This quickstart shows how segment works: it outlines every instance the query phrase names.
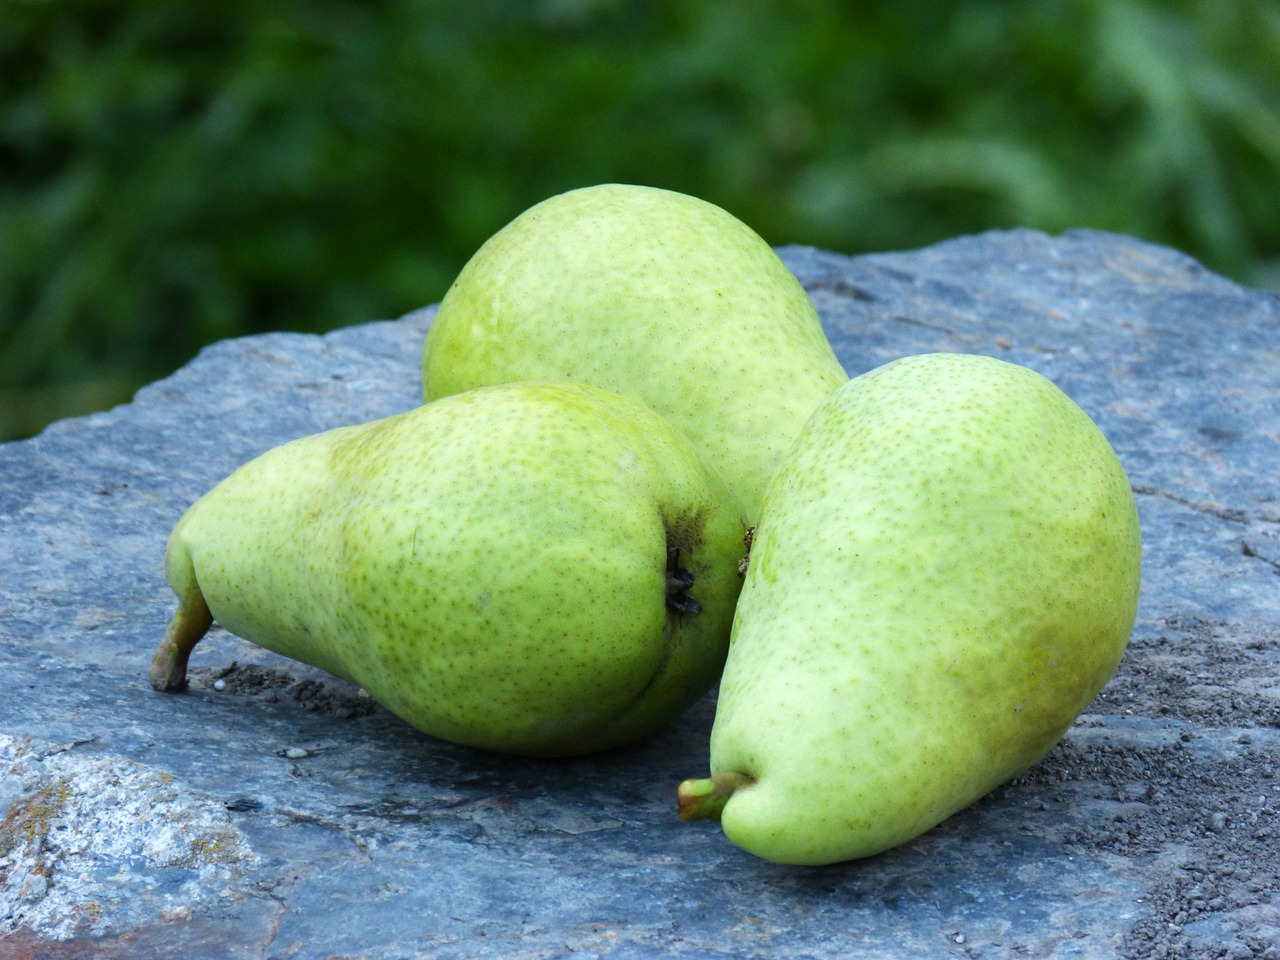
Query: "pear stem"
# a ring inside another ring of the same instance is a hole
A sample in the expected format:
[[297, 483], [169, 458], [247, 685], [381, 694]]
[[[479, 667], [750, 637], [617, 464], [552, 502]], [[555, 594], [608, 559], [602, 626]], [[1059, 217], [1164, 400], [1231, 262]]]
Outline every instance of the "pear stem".
[[684, 821], [691, 821], [707, 819], [719, 820], [724, 807], [734, 792], [755, 782], [752, 778], [740, 773], [725, 773], [706, 778], [686, 780], [679, 785], [677, 792], [677, 810], [679, 818]]
[[187, 667], [191, 651], [212, 626], [213, 617], [201, 593], [197, 589], [181, 601], [155, 653], [150, 666], [149, 679], [153, 689], [162, 692], [176, 692], [187, 688]]
[[753, 542], [756, 529], [756, 526], [751, 526], [746, 531], [743, 538], [744, 549], [744, 553], [738, 564], [738, 575], [744, 578], [749, 567], [751, 547]]

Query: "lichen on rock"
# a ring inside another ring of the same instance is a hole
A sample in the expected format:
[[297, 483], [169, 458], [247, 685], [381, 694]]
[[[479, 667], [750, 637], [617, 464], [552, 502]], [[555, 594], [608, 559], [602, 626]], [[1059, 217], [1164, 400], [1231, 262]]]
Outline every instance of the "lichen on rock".
[[26, 929], [53, 940], [107, 933], [105, 918], [126, 919], [129, 899], [139, 889], [152, 889], [158, 877], [197, 899], [232, 889], [255, 854], [220, 802], [187, 787], [168, 774], [121, 757], [94, 753], [88, 744], [53, 744], [28, 737], [0, 737], [0, 932]]

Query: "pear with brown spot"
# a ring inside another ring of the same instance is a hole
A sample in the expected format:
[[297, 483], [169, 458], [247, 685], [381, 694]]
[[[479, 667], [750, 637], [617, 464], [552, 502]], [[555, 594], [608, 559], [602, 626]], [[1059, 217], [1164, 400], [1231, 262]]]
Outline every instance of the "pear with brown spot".
[[719, 817], [729, 839], [760, 857], [787, 863], [822, 864], [868, 856], [913, 839], [1033, 764], [1052, 747], [1113, 674], [1135, 622], [1142, 551], [1134, 497], [1117, 456], [1092, 420], [1048, 379], [1024, 367], [977, 355], [934, 354], [905, 358], [854, 379], [819, 406], [769, 486], [752, 546], [711, 735], [710, 778], [687, 781], [677, 791], [682, 818]]
[[601, 389], [568, 384], [521, 383], [474, 390], [369, 424], [340, 428], [282, 445], [243, 466], [190, 507], [172, 532], [166, 554], [167, 577], [181, 604], [151, 664], [151, 684], [163, 691], [185, 687], [188, 657], [214, 620], [240, 637], [359, 684], [391, 711], [429, 734], [463, 744], [525, 755], [572, 755], [598, 750], [640, 737], [665, 723], [703, 694], [719, 675], [740, 583], [738, 568], [746, 525], [739, 501], [681, 434], [641, 403]]

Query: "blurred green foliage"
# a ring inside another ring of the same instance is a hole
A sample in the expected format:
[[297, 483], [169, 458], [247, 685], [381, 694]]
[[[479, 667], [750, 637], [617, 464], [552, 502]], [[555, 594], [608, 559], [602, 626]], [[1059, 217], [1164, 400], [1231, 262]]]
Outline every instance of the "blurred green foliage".
[[0, 22], [0, 439], [34, 433], [50, 420], [125, 400], [138, 385], [174, 369], [210, 340], [268, 329], [320, 330], [399, 314], [439, 299], [470, 253], [525, 207], [562, 190], [602, 181], [642, 182], [693, 193], [726, 207], [775, 244], [803, 242], [846, 252], [911, 248], [961, 233], [1023, 225], [1054, 231], [1082, 225], [1122, 231], [1179, 247], [1243, 282], [1261, 284], [1280, 251], [1280, 10], [1273, 0], [961, 0], [949, 4], [926, 0], [743, 0], [729, 5], [683, 0], [234, 1], [205, 5], [176, 0], [5, 0]]

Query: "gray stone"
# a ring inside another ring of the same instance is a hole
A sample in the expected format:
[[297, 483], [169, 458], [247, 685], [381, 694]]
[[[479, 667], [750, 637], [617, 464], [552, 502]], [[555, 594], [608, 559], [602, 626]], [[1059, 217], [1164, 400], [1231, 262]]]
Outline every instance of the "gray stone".
[[666, 729], [636, 745], [594, 757], [545, 762], [484, 754], [420, 736], [352, 687], [215, 630], [196, 651], [188, 694], [158, 695], [146, 684], [146, 666], [174, 606], [160, 568], [166, 535], [187, 505], [246, 459], [299, 435], [395, 413], [418, 403], [420, 346], [432, 311], [315, 336], [273, 334], [217, 344], [122, 408], [53, 425], [37, 438], [0, 447], [0, 888], [0, 956], [187, 958], [589, 956], [879, 957], [1277, 956], [1280, 919], [1280, 750], [1280, 297], [1240, 288], [1176, 252], [1106, 233], [1013, 231], [957, 239], [921, 251], [850, 258], [805, 247], [782, 252], [817, 304], [838, 354], [852, 375], [907, 354], [938, 350], [987, 353], [1039, 369], [1075, 398], [1111, 438], [1137, 491], [1146, 551], [1140, 618], [1120, 671], [1060, 745], [1033, 770], [913, 842], [871, 860], [816, 869], [773, 866], [733, 848], [714, 824], [681, 824], [674, 816], [674, 788], [683, 777], [705, 773], [713, 693]]

